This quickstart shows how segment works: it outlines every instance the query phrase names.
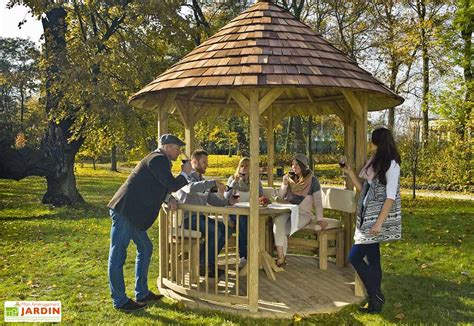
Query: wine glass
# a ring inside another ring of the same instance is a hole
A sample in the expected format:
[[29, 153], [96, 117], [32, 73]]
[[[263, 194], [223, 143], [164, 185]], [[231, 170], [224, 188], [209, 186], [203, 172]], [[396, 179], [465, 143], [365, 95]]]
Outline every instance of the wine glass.
[[272, 191], [272, 198], [273, 202], [276, 202], [278, 198], [279, 194], [279, 189], [275, 187], [274, 187]]
[[[346, 157], [344, 156], [342, 156], [339, 161], [338, 163], [341, 169], [345, 167], [346, 167], [347, 161]], [[345, 174], [343, 171], [342, 176], [343, 178], [347, 176]]]
[[238, 202], [239, 197], [240, 199], [240, 194], [237, 189], [234, 188], [233, 191], [232, 196], [235, 200], [236, 201]]

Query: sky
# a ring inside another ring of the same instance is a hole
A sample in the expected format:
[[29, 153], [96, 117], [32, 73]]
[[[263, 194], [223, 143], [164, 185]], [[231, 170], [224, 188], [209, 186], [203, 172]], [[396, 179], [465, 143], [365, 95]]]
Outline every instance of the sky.
[[[0, 36], [5, 37], [13, 37], [28, 38], [39, 45], [43, 29], [40, 21], [32, 17], [28, 12], [28, 8], [23, 6], [16, 6], [11, 9], [7, 9], [6, 6], [9, 0], [0, 0]], [[18, 27], [18, 23], [25, 19], [28, 21], [19, 28]]]

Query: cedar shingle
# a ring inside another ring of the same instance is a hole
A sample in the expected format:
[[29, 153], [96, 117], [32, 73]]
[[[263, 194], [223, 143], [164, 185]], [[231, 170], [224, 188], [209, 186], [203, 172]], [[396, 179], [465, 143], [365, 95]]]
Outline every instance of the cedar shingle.
[[[212, 91], [212, 96], [227, 98], [226, 92], [229, 86], [298, 86], [307, 87], [316, 96], [324, 96], [329, 88], [329, 95], [338, 94], [337, 87], [359, 90], [371, 91], [369, 105], [374, 110], [399, 104], [403, 100], [392, 92], [384, 85], [363, 69], [357, 66], [356, 62], [334, 47], [318, 33], [292, 16], [286, 11], [274, 3], [258, 2], [232, 20], [225, 26], [133, 96], [131, 102], [144, 96], [149, 100], [136, 102], [151, 106], [147, 93], [193, 88], [195, 90], [202, 88], [219, 91]], [[306, 98], [305, 91], [285, 92], [287, 98]], [[377, 99], [371, 100], [377, 94]]]

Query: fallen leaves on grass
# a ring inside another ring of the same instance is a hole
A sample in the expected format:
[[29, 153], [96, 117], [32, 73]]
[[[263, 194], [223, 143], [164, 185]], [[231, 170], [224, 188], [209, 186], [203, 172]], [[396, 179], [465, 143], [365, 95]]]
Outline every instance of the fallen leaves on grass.
[[404, 319], [405, 317], [406, 316], [402, 313], [400, 313], [398, 314], [394, 317], [400, 320]]
[[39, 288], [39, 284], [34, 282], [33, 280], [30, 280], [26, 283], [28, 287], [33, 288]]
[[299, 314], [294, 314], [293, 317], [293, 321], [295, 322], [299, 322], [303, 319], [302, 318]]

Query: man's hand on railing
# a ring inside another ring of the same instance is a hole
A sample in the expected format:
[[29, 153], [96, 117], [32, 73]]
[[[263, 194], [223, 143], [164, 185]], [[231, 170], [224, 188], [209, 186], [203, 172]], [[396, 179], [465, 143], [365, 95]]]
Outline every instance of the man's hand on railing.
[[174, 197], [170, 197], [169, 201], [165, 205], [165, 210], [176, 211], [178, 207], [178, 205], [176, 199]]

